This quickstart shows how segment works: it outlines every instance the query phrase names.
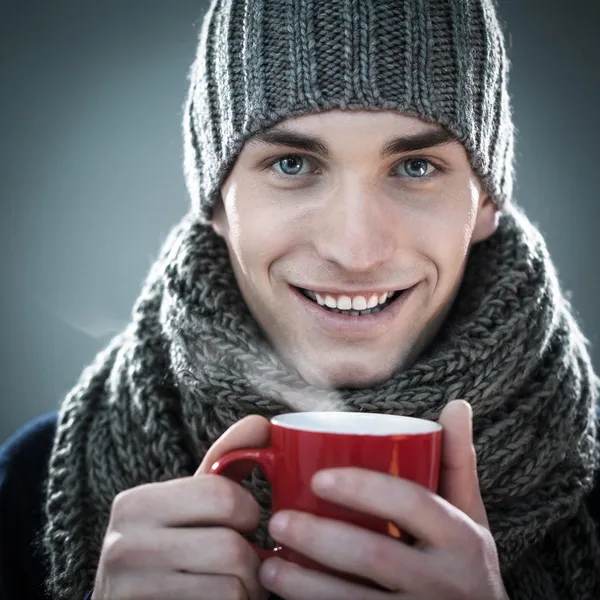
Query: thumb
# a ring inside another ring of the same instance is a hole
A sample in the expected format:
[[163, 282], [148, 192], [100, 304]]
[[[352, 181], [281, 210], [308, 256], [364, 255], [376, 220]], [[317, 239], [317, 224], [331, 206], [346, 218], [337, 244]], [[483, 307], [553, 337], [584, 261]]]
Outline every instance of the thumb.
[[489, 529], [486, 511], [481, 496], [477, 471], [477, 460], [472, 438], [472, 409], [469, 403], [463, 400], [456, 400], [448, 403], [440, 415], [439, 422], [443, 428], [443, 436], [440, 478], [440, 494], [449, 502], [467, 515], [477, 523]]
[[208, 474], [213, 464], [227, 454], [235, 450], [244, 449], [261, 448], [268, 445], [270, 437], [270, 422], [266, 419], [258, 415], [250, 415], [245, 417], [233, 425], [211, 446], [197, 470], [195, 475]]

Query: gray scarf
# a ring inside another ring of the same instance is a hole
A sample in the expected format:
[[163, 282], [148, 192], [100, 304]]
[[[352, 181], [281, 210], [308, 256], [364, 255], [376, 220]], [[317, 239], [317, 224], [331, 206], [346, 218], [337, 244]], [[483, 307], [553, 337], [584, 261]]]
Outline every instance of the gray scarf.
[[[481, 490], [501, 560], [502, 573], [511, 600], [581, 600], [600, 598], [600, 550], [584, 500], [598, 463], [594, 417], [597, 387], [583, 339], [560, 289], [542, 238], [525, 217], [512, 208], [502, 216], [498, 232], [472, 250], [460, 293], [441, 332], [425, 354], [413, 366], [370, 389], [322, 391], [312, 388], [278, 358], [246, 308], [234, 278], [225, 244], [210, 229], [189, 214], [175, 227], [150, 272], [128, 326], [85, 371], [62, 405], [49, 471], [44, 542], [51, 566], [49, 585], [54, 598], [80, 600], [92, 587], [112, 500], [118, 492], [142, 484], [192, 475], [209, 447], [234, 422], [251, 413], [266, 415], [326, 406], [437, 419], [446, 402], [460, 397], [471, 402]], [[264, 540], [264, 519], [258, 538]], [[251, 485], [262, 488], [260, 477]]]

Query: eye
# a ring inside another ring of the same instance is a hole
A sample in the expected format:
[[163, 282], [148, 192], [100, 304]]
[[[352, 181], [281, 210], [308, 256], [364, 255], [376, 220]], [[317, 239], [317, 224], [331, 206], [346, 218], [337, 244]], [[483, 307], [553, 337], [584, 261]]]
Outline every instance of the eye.
[[[278, 159], [270, 165], [276, 169], [279, 175], [280, 174], [291, 177], [310, 173], [310, 162], [304, 157], [296, 155], [289, 155]], [[308, 170], [303, 172], [303, 168], [308, 168]]]
[[437, 169], [431, 162], [423, 158], [412, 158], [406, 160], [399, 164], [401, 175], [402, 176], [413, 178], [426, 178], [432, 175]]

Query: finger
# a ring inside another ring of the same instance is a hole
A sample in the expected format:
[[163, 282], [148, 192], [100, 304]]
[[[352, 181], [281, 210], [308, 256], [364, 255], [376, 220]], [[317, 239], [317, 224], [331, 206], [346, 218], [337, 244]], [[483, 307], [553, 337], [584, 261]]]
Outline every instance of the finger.
[[232, 426], [211, 446], [197, 470], [195, 475], [204, 474], [208, 474], [212, 465], [226, 454], [234, 450], [250, 448], [261, 448], [268, 445], [270, 437], [270, 422], [266, 419], [258, 415], [249, 415], [236, 423]]
[[473, 525], [463, 513], [444, 499], [421, 486], [410, 481], [386, 474], [357, 468], [337, 468], [318, 472], [313, 478], [312, 485], [315, 494], [329, 501], [391, 522], [425, 544], [441, 548], [452, 548], [460, 545], [472, 532]]
[[175, 570], [208, 575], [232, 575], [240, 580], [248, 597], [255, 600], [261, 597], [262, 591], [258, 581], [258, 570], [260, 563], [258, 555], [241, 535], [232, 529], [216, 528], [205, 528], [201, 530], [195, 529], [162, 529], [157, 537], [156, 543], [161, 549], [161, 563]]
[[260, 565], [260, 559], [247, 540], [234, 530], [223, 528], [162, 529], [155, 533], [150, 546], [145, 549], [145, 571], [153, 567], [196, 574], [233, 576], [240, 580], [249, 599], [256, 600], [261, 598], [263, 591], [258, 582], [258, 569]]
[[[111, 588], [111, 598], [118, 598], [122, 600], [146, 600], [150, 599], [161, 600], [210, 600], [240, 600], [248, 598], [239, 579], [233, 576], [222, 576], [200, 575], [184, 573], [162, 573], [158, 572], [153, 574], [143, 573], [137, 574], [128, 578], [127, 582], [115, 588]], [[266, 600], [266, 594], [262, 594], [258, 600]]]
[[422, 593], [427, 591], [426, 587], [431, 573], [435, 568], [433, 556], [404, 544], [393, 538], [339, 521], [321, 518], [307, 513], [292, 511], [283, 511], [276, 514], [270, 521], [269, 532], [277, 541], [322, 565], [338, 571], [368, 579], [389, 590], [403, 590], [413, 593]]
[[146, 523], [169, 527], [222, 525], [244, 532], [251, 532], [258, 525], [260, 514], [258, 504], [251, 494], [240, 485], [220, 476], [214, 475], [204, 475], [200, 477], [190, 477], [177, 479], [166, 482], [147, 484], [122, 492], [115, 498], [111, 513], [111, 527], [120, 530], [133, 524]]
[[447, 500], [477, 523], [489, 529], [487, 515], [480, 491], [477, 470], [477, 460], [472, 438], [472, 410], [470, 404], [461, 400], [449, 402], [442, 412], [439, 421], [443, 428], [443, 438], [440, 477], [440, 494]]
[[268, 589], [286, 600], [338, 600], [342, 599], [363, 600], [390, 600], [389, 593], [380, 591], [348, 582], [327, 574], [307, 569], [278, 558], [270, 558], [263, 563], [260, 570], [260, 582]]

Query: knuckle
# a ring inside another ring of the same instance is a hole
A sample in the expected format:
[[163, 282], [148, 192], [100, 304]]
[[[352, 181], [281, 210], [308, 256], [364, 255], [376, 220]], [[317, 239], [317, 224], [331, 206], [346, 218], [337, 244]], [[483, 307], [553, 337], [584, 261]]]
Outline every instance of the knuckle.
[[254, 522], [258, 522], [259, 516], [259, 511], [258, 506], [250, 494], [240, 485], [219, 475], [212, 475], [208, 477], [214, 480], [210, 484], [209, 492], [213, 501], [217, 507], [222, 520], [226, 523], [234, 523], [238, 524]]
[[206, 482], [207, 486], [207, 491], [210, 495], [212, 500], [217, 507], [221, 516], [227, 521], [233, 520], [240, 512], [243, 509], [241, 496], [236, 488], [236, 484], [222, 476], [218, 475], [207, 476]]
[[381, 543], [379, 540], [369, 544], [366, 550], [366, 565], [368, 572], [373, 574], [378, 582], [385, 587], [392, 589], [394, 588], [393, 580], [397, 567], [397, 559], [390, 550], [387, 544]]
[[402, 499], [402, 511], [411, 516], [416, 519], [418, 515], [431, 508], [432, 500], [424, 491], [419, 488], [411, 486], [403, 490]]
[[221, 476], [213, 476], [215, 480], [211, 486], [211, 493], [215, 502], [219, 508], [219, 510], [223, 517], [230, 521], [238, 515], [241, 508], [240, 494], [238, 494], [234, 483]]
[[111, 520], [112, 524], [119, 524], [126, 523], [132, 519], [136, 513], [136, 497], [137, 495], [133, 489], [129, 489], [121, 492], [115, 496], [112, 503], [111, 510]]
[[444, 600], [471, 600], [482, 597], [481, 590], [477, 590], [473, 576], [473, 572], [477, 569], [472, 565], [465, 565], [455, 564], [454, 568], [445, 570], [437, 569], [422, 573], [429, 575], [427, 590], [431, 598], [444, 598]]
[[229, 529], [223, 530], [221, 542], [222, 551], [228, 563], [234, 568], [236, 572], [245, 571], [251, 559], [250, 553], [252, 553], [247, 541], [237, 532]]
[[133, 548], [126, 536], [117, 531], [109, 531], [106, 535], [104, 539], [102, 551], [102, 561], [105, 568], [110, 571], [115, 571], [127, 565], [133, 552]]
[[471, 578], [468, 576], [463, 577], [463, 578], [456, 580], [444, 590], [444, 597], [450, 600], [469, 600], [477, 597], [476, 590]]
[[463, 546], [465, 553], [463, 556], [463, 564], [469, 565], [469, 569], [463, 573], [463, 577], [454, 577], [450, 588], [445, 595], [449, 598], [460, 600], [477, 597], [481, 575], [490, 573], [490, 568], [496, 555], [495, 543], [491, 534], [481, 526], [475, 526], [470, 532]]
[[493, 538], [484, 528], [478, 525], [474, 524], [468, 533], [468, 542], [466, 546], [469, 550], [472, 558], [478, 562], [481, 562], [488, 555], [491, 542], [493, 545]]
[[236, 577], [228, 577], [226, 581], [224, 588], [225, 600], [247, 600], [247, 595], [245, 589], [242, 584], [240, 580]]

